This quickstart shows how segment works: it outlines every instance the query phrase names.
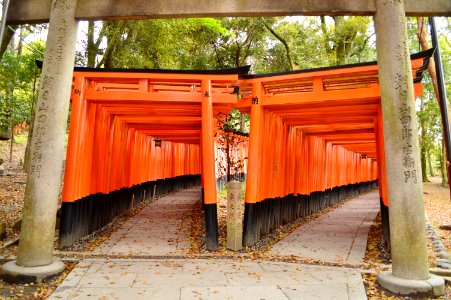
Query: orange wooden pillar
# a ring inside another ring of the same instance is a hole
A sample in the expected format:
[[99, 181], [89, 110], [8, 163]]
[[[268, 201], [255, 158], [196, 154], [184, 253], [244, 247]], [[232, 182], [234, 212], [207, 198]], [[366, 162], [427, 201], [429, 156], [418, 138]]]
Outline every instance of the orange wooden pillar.
[[205, 214], [206, 236], [206, 244], [207, 250], [214, 251], [218, 251], [218, 231], [217, 210], [216, 187], [215, 165], [213, 129], [213, 111], [211, 89], [211, 80], [202, 80], [201, 88], [202, 102], [201, 106], [202, 118], [201, 144], [202, 146], [202, 168], [204, 192], [204, 206]]
[[[77, 177], [77, 152], [81, 151], [80, 144], [80, 140], [82, 137], [77, 133], [81, 130], [82, 122], [82, 111], [83, 99], [82, 95], [84, 88], [85, 78], [81, 76], [76, 76], [74, 80], [74, 88], [72, 92], [72, 112], [71, 114], [66, 159], [62, 200], [62, 207], [70, 207], [72, 202], [76, 201], [76, 195], [78, 191], [75, 183], [78, 182]], [[63, 232], [59, 235], [65, 237], [59, 241], [60, 245], [69, 244], [73, 242], [73, 239], [70, 233], [73, 225], [69, 223], [72, 212], [67, 209], [62, 209], [63, 213], [65, 214], [62, 219], [63, 224], [60, 227]], [[65, 221], [68, 224], [64, 224]]]
[[247, 174], [246, 186], [245, 207], [243, 233], [243, 244], [247, 246], [253, 245], [258, 241], [260, 232], [257, 229], [258, 216], [257, 205], [260, 200], [258, 197], [259, 193], [259, 177], [262, 176], [260, 167], [261, 163], [261, 149], [262, 145], [261, 140], [261, 129], [263, 114], [263, 108], [261, 104], [261, 98], [262, 90], [260, 81], [252, 84], [252, 102], [250, 118], [250, 125], [249, 150]]
[[378, 162], [378, 180], [380, 195], [380, 202], [381, 220], [383, 232], [383, 236], [385, 243], [386, 248], [390, 250], [390, 233], [389, 218], [388, 195], [387, 187], [386, 166], [385, 155], [384, 140], [383, 125], [382, 112], [380, 108], [378, 112], [378, 117], [375, 123], [376, 143], [376, 147]]

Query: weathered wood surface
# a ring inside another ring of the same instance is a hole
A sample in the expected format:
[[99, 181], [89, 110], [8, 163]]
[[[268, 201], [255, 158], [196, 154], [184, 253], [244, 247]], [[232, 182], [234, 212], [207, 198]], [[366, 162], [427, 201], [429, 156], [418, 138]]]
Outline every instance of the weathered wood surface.
[[[155, 0], [151, 1], [143, 0], [79, 0], [76, 12], [76, 18], [81, 19], [133, 19], [156, 18], [198, 17], [207, 16], [211, 17], [228, 16], [265, 16], [288, 15], [374, 15], [376, 8], [374, 0], [282, 0], [278, 1], [268, 0], [261, 0], [257, 2], [250, 0], [228, 0], [224, 1], [202, 0]], [[11, 24], [48, 22], [51, 6], [51, 0], [12, 0], [7, 20]], [[405, 11], [408, 16], [451, 16], [451, 1], [447, 0], [406, 0]]]

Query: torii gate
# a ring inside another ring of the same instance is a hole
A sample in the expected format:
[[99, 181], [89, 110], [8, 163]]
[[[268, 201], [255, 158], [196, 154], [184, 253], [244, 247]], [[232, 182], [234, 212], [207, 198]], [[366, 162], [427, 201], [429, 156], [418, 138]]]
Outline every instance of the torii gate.
[[[374, 15], [377, 38], [377, 54], [379, 65], [379, 78], [382, 101], [382, 113], [384, 121], [384, 139], [387, 169], [387, 187], [390, 204], [390, 217], [393, 271], [379, 275], [379, 281], [382, 286], [396, 293], [410, 294], [420, 292], [426, 292], [436, 295], [443, 294], [444, 282], [428, 273], [424, 212], [421, 181], [406, 181], [399, 173], [404, 171], [403, 161], [406, 155], [414, 163], [413, 171], [421, 175], [416, 118], [415, 114], [413, 82], [407, 44], [406, 12], [410, 15], [451, 15], [451, 2], [447, 0], [424, 1], [418, 0], [403, 0], [301, 1], [289, 0], [280, 2], [265, 0], [256, 5], [254, 1], [231, 0], [219, 2], [205, 1], [153, 1], [151, 5], [144, 1], [78, 0], [52, 0], [15, 0], [11, 5], [8, 20], [17, 23], [50, 20], [48, 36], [31, 148], [33, 159], [27, 184], [18, 257], [17, 261], [3, 266], [3, 271], [15, 275], [39, 276], [56, 274], [65, 267], [53, 258], [53, 239], [56, 210], [56, 200], [60, 184], [59, 174], [54, 174], [54, 170], [59, 170], [63, 162], [65, 126], [68, 112], [68, 102], [61, 99], [69, 99], [75, 48], [78, 19], [121, 19], [157, 17], [240, 15], [292, 15], [297, 14], [318, 15]], [[412, 133], [411, 139], [402, 139], [404, 132]], [[409, 148], [408, 155], [398, 149]]]

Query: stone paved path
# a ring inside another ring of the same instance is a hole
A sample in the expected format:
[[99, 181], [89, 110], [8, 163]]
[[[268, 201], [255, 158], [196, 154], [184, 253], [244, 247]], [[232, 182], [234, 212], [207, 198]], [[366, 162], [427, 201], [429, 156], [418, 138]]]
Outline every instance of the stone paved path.
[[347, 202], [337, 209], [311, 222], [305, 224], [301, 226], [281, 241], [274, 245], [270, 252], [275, 255], [295, 255], [303, 258], [334, 262], [362, 263], [364, 257], [369, 229], [378, 213], [379, 209], [379, 194], [376, 190], [369, 193], [359, 196]]
[[198, 259], [194, 260], [181, 259], [179, 260], [158, 260], [82, 262], [74, 269], [52, 295], [49, 299], [166, 299], [216, 299], [259, 300], [263, 299], [272, 300], [285, 299], [367, 299], [360, 274], [357, 270], [319, 266], [302, 265], [293, 263]]
[[195, 208], [194, 205], [201, 197], [200, 189], [195, 188], [162, 197], [153, 202], [132, 218], [130, 219], [106, 241], [100, 246], [95, 249], [94, 253], [99, 254], [122, 255], [171, 255], [186, 254], [186, 250], [190, 247], [189, 239], [190, 233], [190, 226], [184, 222], [190, 222], [192, 213]]
[[[366, 299], [366, 294], [359, 269], [307, 265], [296, 263], [256, 261], [239, 259], [218, 259], [210, 258], [188, 259], [180, 257], [180, 259], [99, 259], [85, 260], [79, 263], [52, 295], [49, 299], [183, 299], [235, 299], [239, 300], [256, 299]], [[350, 201], [335, 211], [299, 228], [284, 240], [275, 245], [272, 250], [273, 254], [287, 255], [291, 254], [329, 261], [338, 256], [347, 261], [357, 262], [362, 258], [365, 250], [367, 232], [378, 209], [377, 193], [373, 192]], [[188, 246], [189, 226], [183, 225], [200, 196], [199, 189], [191, 189], [164, 197], [151, 204], [127, 222], [95, 251], [99, 254], [132, 255], [184, 255]]]

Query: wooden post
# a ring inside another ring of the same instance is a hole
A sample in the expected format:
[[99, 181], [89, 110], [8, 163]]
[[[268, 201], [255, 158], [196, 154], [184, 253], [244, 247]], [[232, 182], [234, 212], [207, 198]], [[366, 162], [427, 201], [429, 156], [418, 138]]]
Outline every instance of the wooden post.
[[202, 168], [204, 191], [204, 204], [206, 228], [206, 244], [207, 250], [214, 251], [218, 251], [218, 233], [217, 210], [216, 187], [215, 164], [213, 132], [213, 113], [211, 89], [211, 84], [210, 80], [203, 80], [201, 85], [202, 101], [201, 107], [202, 115], [202, 144]]
[[54, 275], [62, 271], [65, 267], [62, 262], [53, 260], [53, 252], [56, 216], [61, 179], [60, 173], [64, 157], [64, 147], [75, 52], [75, 47], [78, 22], [74, 18], [77, 1], [67, 0], [53, 0], [49, 28], [39, 94], [31, 144], [31, 163], [28, 176], [23, 213], [17, 261], [9, 262], [3, 266], [4, 277], [13, 280], [28, 277], [28, 281], [39, 281], [46, 277]]
[[252, 87], [252, 102], [250, 122], [249, 154], [246, 185], [245, 207], [243, 236], [243, 244], [247, 246], [253, 245], [257, 242], [259, 235], [256, 228], [257, 226], [257, 213], [256, 206], [260, 199], [258, 199], [260, 169], [261, 141], [260, 143], [261, 133], [261, 120], [263, 117], [263, 108], [261, 104], [261, 82], [255, 82]]
[[391, 272], [380, 273], [378, 280], [383, 287], [395, 293], [405, 294], [428, 293], [435, 295], [440, 295], [444, 293], [444, 280], [430, 275], [428, 271], [428, 260], [421, 170], [413, 82], [407, 42], [407, 31], [404, 4], [404, 0], [376, 0], [377, 11], [375, 17], [375, 22], [377, 38], [377, 49], [382, 107], [384, 138], [386, 161], [386, 170], [389, 205], [389, 215], [391, 242], [391, 251], [393, 268]]

